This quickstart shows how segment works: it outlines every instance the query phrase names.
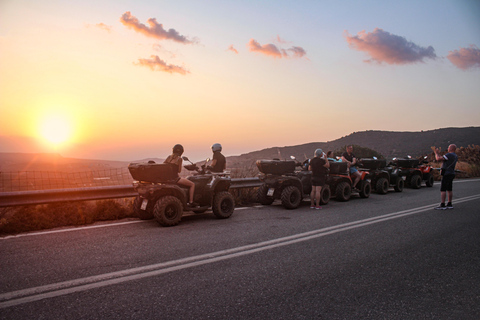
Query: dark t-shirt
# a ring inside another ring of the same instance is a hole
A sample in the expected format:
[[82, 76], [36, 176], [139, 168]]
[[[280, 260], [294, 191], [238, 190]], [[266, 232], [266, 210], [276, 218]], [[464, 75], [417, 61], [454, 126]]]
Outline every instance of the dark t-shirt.
[[173, 167], [172, 168], [173, 174], [176, 174], [177, 178], [179, 175], [180, 170], [181, 172], [182, 158], [178, 156], [169, 155], [165, 161], [163, 162], [166, 164], [168, 164]]
[[323, 158], [315, 157], [312, 160], [311, 158], [310, 164], [312, 172], [312, 176], [322, 178], [320, 177], [325, 177], [327, 172], [327, 168], [323, 166], [326, 164], [326, 163], [324, 159]]
[[213, 160], [216, 160], [215, 166], [213, 167], [211, 171], [214, 172], [223, 172], [224, 169], [226, 165], [226, 160], [222, 153], [218, 151], [216, 152], [214, 152], [212, 161]]
[[442, 169], [445, 169], [445, 175], [455, 175], [455, 166], [458, 159], [456, 154], [454, 153], [448, 153], [443, 156], [443, 157], [445, 161], [444, 161], [442, 165]]
[[353, 162], [353, 158], [356, 158], [354, 154], [353, 153], [349, 155], [348, 152], [344, 152], [342, 155], [345, 159], [351, 162]]

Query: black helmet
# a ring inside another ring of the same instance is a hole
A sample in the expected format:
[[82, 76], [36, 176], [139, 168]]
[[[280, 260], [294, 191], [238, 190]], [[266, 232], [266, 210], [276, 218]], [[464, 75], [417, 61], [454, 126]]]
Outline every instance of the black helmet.
[[179, 144], [176, 144], [173, 148], [173, 153], [178, 154], [180, 157], [183, 154], [184, 150], [183, 146]]

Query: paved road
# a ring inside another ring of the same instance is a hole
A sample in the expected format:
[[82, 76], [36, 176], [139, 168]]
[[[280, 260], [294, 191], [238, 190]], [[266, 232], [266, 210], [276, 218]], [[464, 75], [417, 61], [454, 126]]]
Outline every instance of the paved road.
[[289, 211], [278, 205], [238, 209], [229, 220], [217, 220], [210, 214], [195, 215], [184, 218], [179, 226], [161, 229], [154, 221], [126, 221], [84, 228], [55, 230], [0, 239], [0, 319], [479, 319], [480, 312], [480, 180], [460, 180], [455, 183], [455, 210], [439, 211], [431, 209], [438, 204], [439, 186], [382, 195], [373, 194], [369, 199], [356, 198], [346, 203], [332, 201], [320, 211], [309, 209], [307, 202], [301, 208]]

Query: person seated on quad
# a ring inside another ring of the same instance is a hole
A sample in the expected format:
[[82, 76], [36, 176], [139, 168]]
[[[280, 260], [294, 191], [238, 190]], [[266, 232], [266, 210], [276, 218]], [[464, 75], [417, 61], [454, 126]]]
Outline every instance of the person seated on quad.
[[[168, 156], [164, 163], [172, 164], [179, 175], [182, 169], [182, 162], [183, 160], [181, 156], [183, 154], [184, 150], [183, 146], [177, 143], [173, 148], [172, 154]], [[194, 207], [194, 198], [195, 184], [191, 181], [187, 179], [179, 177], [176, 183], [185, 186], [189, 188], [189, 199], [188, 206]]]
[[222, 149], [222, 148], [221, 144], [217, 143], [216, 143], [211, 146], [211, 147], [213, 154], [212, 161], [209, 167], [209, 169], [213, 172], [222, 172], [225, 170], [226, 166], [226, 160], [225, 156], [221, 153]]
[[334, 159], [333, 152], [334, 151], [328, 151], [327, 154], [327, 160], [335, 162], [341, 162], [341, 160], [339, 160], [335, 158]]
[[342, 155], [342, 161], [347, 163], [351, 177], [354, 178], [354, 183], [353, 181], [352, 189], [356, 191], [359, 191], [356, 187], [361, 178], [361, 174], [357, 169], [355, 166], [357, 162], [357, 159], [353, 153], [353, 147], [354, 146], [350, 145], [346, 147], [346, 151]]
[[[311, 208], [320, 209], [321, 191], [326, 182], [327, 168], [329, 168], [330, 164], [327, 158], [322, 149], [316, 149], [314, 153], [314, 158], [310, 160], [309, 170], [312, 171], [312, 176], [311, 180], [312, 184], [312, 189], [310, 197], [311, 199]], [[316, 206], [314, 205], [316, 201]]]

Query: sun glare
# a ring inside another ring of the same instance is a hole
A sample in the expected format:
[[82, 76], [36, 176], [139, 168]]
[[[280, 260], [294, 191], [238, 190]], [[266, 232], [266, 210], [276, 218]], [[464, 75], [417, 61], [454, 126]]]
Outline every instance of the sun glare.
[[71, 129], [70, 124], [67, 118], [63, 116], [59, 115], [51, 115], [45, 117], [40, 125], [40, 133], [43, 138], [47, 141], [52, 144], [57, 145], [61, 144], [65, 142], [70, 138], [71, 134]]

